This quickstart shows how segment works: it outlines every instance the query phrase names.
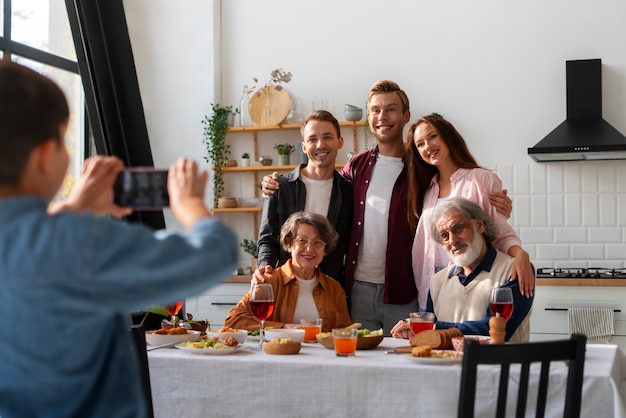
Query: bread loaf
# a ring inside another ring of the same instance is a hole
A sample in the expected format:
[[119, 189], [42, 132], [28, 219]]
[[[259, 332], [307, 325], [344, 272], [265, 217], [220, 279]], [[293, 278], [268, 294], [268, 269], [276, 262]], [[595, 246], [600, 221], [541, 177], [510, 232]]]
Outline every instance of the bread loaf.
[[432, 347], [434, 349], [443, 349], [441, 350], [453, 349], [452, 340], [453, 337], [463, 337], [463, 333], [457, 328], [448, 328], [450, 329], [438, 330], [431, 330], [423, 331], [413, 336], [410, 340], [411, 346], [427, 345]]

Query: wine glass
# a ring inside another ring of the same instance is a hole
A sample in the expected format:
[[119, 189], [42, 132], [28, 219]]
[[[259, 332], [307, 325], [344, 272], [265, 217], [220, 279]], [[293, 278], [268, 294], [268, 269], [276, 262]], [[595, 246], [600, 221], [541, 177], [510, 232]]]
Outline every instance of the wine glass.
[[513, 312], [513, 299], [512, 292], [510, 288], [497, 288], [492, 290], [492, 293], [490, 303], [490, 308], [492, 316], [499, 316], [503, 317], [506, 322], [510, 318]]
[[170, 314], [172, 326], [176, 326], [176, 319], [177, 315], [182, 307], [183, 303], [182, 299], [173, 304], [169, 304], [165, 306], [169, 314]]
[[261, 347], [264, 340], [264, 321], [272, 315], [275, 305], [274, 294], [272, 286], [266, 283], [257, 283], [251, 285], [249, 302], [252, 315], [260, 322], [259, 333]]

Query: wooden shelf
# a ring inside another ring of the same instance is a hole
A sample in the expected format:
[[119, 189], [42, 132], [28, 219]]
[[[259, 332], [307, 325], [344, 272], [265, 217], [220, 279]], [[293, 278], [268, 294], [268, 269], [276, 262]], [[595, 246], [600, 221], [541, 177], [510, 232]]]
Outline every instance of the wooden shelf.
[[[248, 172], [271, 171], [290, 171], [294, 169], [297, 165], [276, 166], [272, 165], [271, 166], [255, 165], [250, 166], [240, 167], [223, 167], [221, 171], [225, 173], [230, 172]], [[340, 170], [346, 164], [342, 163], [343, 164], [336, 164], [335, 167]]]
[[226, 283], [248, 283], [248, 285], [251, 281], [251, 275], [233, 275], [223, 281]]
[[[302, 125], [300, 124], [284, 124], [280, 125], [256, 126], [232, 127], [228, 128], [227, 133], [245, 132], [272, 131], [281, 130], [299, 130]], [[340, 127], [350, 127], [348, 128], [365, 126], [366, 121], [363, 120], [359, 121], [349, 121], [339, 122]]]
[[234, 208], [213, 208], [210, 210], [216, 213], [235, 212], [261, 212], [263, 208], [261, 207], [238, 207]]

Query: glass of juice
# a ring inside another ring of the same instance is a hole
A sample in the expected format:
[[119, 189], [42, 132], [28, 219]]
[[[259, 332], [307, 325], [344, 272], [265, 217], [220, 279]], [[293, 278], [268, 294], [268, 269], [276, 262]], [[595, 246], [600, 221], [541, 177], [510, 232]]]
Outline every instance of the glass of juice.
[[435, 317], [434, 313], [430, 312], [413, 312], [409, 314], [410, 325], [411, 329], [414, 334], [427, 330], [435, 330]]
[[338, 329], [336, 328], [332, 330], [335, 350], [337, 356], [346, 357], [350, 357], [355, 355], [358, 336], [358, 329], [340, 328]]
[[307, 319], [301, 319], [300, 322], [301, 327], [305, 332], [304, 338], [304, 342], [313, 343], [317, 343], [317, 334], [321, 333], [322, 327], [322, 318], [309, 318]]

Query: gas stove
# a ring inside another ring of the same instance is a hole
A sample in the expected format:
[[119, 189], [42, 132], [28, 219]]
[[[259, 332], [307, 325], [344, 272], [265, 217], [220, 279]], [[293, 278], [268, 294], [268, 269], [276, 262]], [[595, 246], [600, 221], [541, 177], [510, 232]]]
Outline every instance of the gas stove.
[[536, 276], [538, 278], [580, 278], [613, 279], [626, 279], [626, 269], [615, 269], [591, 267], [589, 268], [541, 268], [537, 269]]

